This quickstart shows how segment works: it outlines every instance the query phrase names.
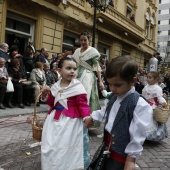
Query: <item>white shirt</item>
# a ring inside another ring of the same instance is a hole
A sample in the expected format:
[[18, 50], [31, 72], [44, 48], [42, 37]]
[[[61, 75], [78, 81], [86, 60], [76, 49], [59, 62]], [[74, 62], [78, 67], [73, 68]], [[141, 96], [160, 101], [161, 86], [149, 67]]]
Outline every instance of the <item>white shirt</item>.
[[[130, 137], [130, 143], [126, 146], [125, 153], [134, 158], [140, 156], [143, 149], [143, 146], [142, 146], [146, 138], [146, 129], [149, 125], [150, 124], [153, 117], [153, 111], [150, 105], [141, 97], [140, 96], [136, 106], [133, 114], [133, 118], [130, 125], [129, 129]], [[133, 88], [123, 95], [122, 96], [118, 96], [111, 109], [108, 121], [106, 125], [105, 129], [110, 133], [112, 129], [113, 123], [115, 120], [118, 110], [120, 107], [120, 102], [128, 95], [132, 93], [134, 93], [135, 89], [134, 86]], [[105, 114], [107, 104], [109, 100], [107, 98], [105, 101], [105, 106], [100, 110], [99, 110], [92, 112], [92, 118], [95, 120], [102, 121], [103, 117]]]

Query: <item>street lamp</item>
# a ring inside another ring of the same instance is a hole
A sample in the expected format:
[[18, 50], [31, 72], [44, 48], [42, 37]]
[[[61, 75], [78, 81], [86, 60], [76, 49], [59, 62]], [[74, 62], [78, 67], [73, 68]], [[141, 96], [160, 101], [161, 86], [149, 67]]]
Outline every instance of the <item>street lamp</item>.
[[95, 45], [95, 40], [96, 26], [96, 14], [97, 10], [99, 10], [105, 12], [106, 8], [113, 3], [113, 0], [85, 0], [92, 6], [90, 7], [94, 7], [94, 11], [93, 24], [93, 28], [92, 43], [92, 47], [96, 46]]

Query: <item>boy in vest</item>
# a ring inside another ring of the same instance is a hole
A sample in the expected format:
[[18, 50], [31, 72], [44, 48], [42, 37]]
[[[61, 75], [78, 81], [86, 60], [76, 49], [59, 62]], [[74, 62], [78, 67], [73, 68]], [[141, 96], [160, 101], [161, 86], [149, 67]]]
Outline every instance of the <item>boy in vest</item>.
[[106, 71], [106, 75], [110, 90], [112, 92], [110, 96], [105, 101], [105, 106], [101, 110], [97, 110], [92, 112], [91, 116], [84, 119], [84, 123], [87, 128], [91, 127], [94, 121], [101, 121], [105, 116], [104, 136], [103, 140], [108, 147], [110, 144], [110, 156], [107, 158], [105, 167], [103, 168], [106, 170], [133, 170], [135, 166], [136, 159], [140, 156], [143, 149], [142, 146], [146, 138], [146, 128], [149, 124], [153, 116], [153, 112], [150, 106], [135, 90], [134, 85], [136, 81], [136, 76], [138, 68], [136, 63], [128, 56], [121, 56], [113, 59], [108, 66]]

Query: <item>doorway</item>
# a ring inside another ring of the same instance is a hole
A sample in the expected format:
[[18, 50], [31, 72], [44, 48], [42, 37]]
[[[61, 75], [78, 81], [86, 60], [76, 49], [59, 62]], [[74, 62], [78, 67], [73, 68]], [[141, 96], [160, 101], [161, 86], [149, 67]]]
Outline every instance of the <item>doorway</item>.
[[28, 42], [29, 40], [34, 41], [34, 35], [35, 25], [35, 21], [30, 20], [18, 15], [16, 15], [12, 13], [8, 13], [7, 16], [6, 23], [6, 27], [5, 42], [9, 45], [9, 49], [12, 45], [17, 45], [19, 49], [19, 52], [22, 56], [28, 44]]
[[29, 37], [23, 37], [22, 35], [18, 35], [13, 33], [9, 33], [7, 32], [5, 37], [5, 41], [9, 46], [10, 48], [13, 44], [14, 45], [18, 46], [19, 50], [19, 52], [22, 56], [23, 55], [25, 50], [28, 43], [28, 41]]

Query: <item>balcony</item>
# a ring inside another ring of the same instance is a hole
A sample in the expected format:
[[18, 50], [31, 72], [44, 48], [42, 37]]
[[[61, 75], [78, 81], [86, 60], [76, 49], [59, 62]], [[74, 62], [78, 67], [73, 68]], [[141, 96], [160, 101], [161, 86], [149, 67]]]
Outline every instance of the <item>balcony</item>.
[[114, 9], [115, 8], [109, 6], [106, 10], [106, 12], [101, 14], [103, 17], [104, 18], [112, 23], [113, 27], [113, 28], [117, 28], [120, 31], [125, 31], [134, 38], [139, 41], [143, 41], [145, 39], [144, 36], [144, 30], [140, 27], [137, 25], [132, 21], [125, 16], [120, 13]]
[[[129, 37], [132, 37], [132, 40], [134, 40], [136, 44], [137, 43], [141, 42], [145, 39], [144, 36], [144, 30], [129, 19], [128, 18], [117, 11], [111, 6], [108, 6], [108, 7], [105, 12], [97, 11], [97, 17], [99, 17], [103, 19], [103, 23], [98, 22], [97, 24], [99, 30], [101, 27], [102, 31], [104, 27], [105, 29], [105, 30], [116, 33], [118, 35], [124, 35], [124, 32], [127, 32]], [[68, 3], [73, 6], [78, 8], [84, 11], [85, 15], [89, 15], [93, 16], [94, 10], [94, 8], [90, 6], [91, 5], [84, 0], [68, 0]], [[93, 21], [87, 22], [93, 24]], [[114, 32], [113, 30], [114, 28]]]

